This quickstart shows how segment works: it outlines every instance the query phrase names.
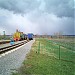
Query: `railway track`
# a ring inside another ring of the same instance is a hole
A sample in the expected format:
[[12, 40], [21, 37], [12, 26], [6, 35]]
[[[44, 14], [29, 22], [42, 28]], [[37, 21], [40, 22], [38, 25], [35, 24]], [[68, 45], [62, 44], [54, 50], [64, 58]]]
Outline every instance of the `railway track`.
[[10, 40], [5, 40], [7, 41], [2, 40], [4, 41], [0, 41], [0, 44], [5, 44], [10, 42]]
[[23, 45], [27, 43], [29, 41], [24, 41], [22, 42], [17, 44], [11, 45], [6, 47], [0, 48], [0, 54], [4, 53], [13, 49]]

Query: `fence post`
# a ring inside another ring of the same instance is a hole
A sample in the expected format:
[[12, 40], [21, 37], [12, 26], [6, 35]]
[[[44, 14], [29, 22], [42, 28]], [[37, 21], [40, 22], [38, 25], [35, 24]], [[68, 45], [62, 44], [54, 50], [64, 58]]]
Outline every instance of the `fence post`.
[[60, 59], [60, 44], [59, 46], [59, 61]]
[[39, 43], [38, 50], [38, 55], [40, 52], [40, 41]]

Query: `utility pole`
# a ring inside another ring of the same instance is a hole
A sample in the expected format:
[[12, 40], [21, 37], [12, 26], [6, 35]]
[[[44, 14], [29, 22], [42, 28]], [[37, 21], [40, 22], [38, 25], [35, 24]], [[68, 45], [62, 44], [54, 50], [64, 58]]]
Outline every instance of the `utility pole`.
[[3, 31], [3, 35], [4, 37], [3, 38], [5, 39], [5, 31]]

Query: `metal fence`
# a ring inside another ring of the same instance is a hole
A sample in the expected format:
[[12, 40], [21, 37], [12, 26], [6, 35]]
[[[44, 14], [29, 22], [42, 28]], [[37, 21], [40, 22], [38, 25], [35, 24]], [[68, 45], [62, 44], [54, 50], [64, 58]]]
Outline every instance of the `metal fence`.
[[35, 51], [39, 54], [46, 54], [50, 56], [52, 56], [60, 60], [63, 60], [69, 62], [74, 62], [75, 64], [75, 59], [74, 61], [75, 57], [75, 51], [73, 51], [69, 49], [55, 43], [49, 40], [45, 39], [37, 39], [33, 48], [35, 48]]

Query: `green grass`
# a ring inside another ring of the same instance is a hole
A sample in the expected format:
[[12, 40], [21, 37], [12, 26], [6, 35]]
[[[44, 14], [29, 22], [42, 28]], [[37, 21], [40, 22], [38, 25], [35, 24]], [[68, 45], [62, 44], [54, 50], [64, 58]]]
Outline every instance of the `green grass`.
[[[65, 60], [68, 59], [74, 61], [75, 61], [75, 60], [73, 60], [75, 57], [74, 58], [75, 53], [73, 56], [71, 52], [65, 49], [61, 48], [61, 57], [62, 57], [66, 58], [64, 60], [60, 59], [59, 61], [58, 56], [59, 52], [58, 48], [59, 50], [59, 46], [52, 43], [50, 43], [45, 39], [37, 39], [35, 43], [34, 43], [30, 52], [27, 56], [27, 59], [24, 61], [22, 66], [18, 69], [17, 73], [13, 73], [12, 75], [75, 75], [75, 71], [74, 73], [75, 69], [75, 63], [70, 61]], [[38, 50], [39, 46], [38, 48], [39, 42], [39, 40], [41, 44], [40, 45], [40, 53], [38, 53]], [[53, 56], [49, 56], [51, 55], [52, 52], [54, 55]], [[54, 57], [55, 54], [55, 56], [57, 57]]]
[[[47, 52], [50, 53], [55, 53], [53, 54], [57, 57], [55, 58], [59, 58], [59, 45], [54, 43], [54, 41], [50, 41], [47, 39], [37, 39], [39, 40], [42, 45], [43, 43], [43, 47], [41, 47], [39, 48], [44, 50], [45, 48]], [[75, 63], [75, 59], [74, 61], [75, 57], [75, 52], [74, 51], [61, 46], [60, 47], [60, 58], [64, 60], [71, 61]]]
[[58, 39], [54, 40], [56, 39], [50, 40], [50, 41], [62, 46], [65, 46], [63, 47], [67, 48], [71, 50], [75, 50], [75, 45], [74, 38], [72, 39], [73, 38], [69, 39]]
[[55, 58], [44, 54], [40, 54], [36, 53], [33, 51], [31, 51], [27, 57], [27, 61], [26, 59], [23, 63], [23, 66], [19, 69], [18, 73], [15, 74], [15, 73], [12, 75], [74, 75], [74, 69], [75, 71], [74, 67], [74, 64], [73, 63], [60, 60], [56, 59]]

